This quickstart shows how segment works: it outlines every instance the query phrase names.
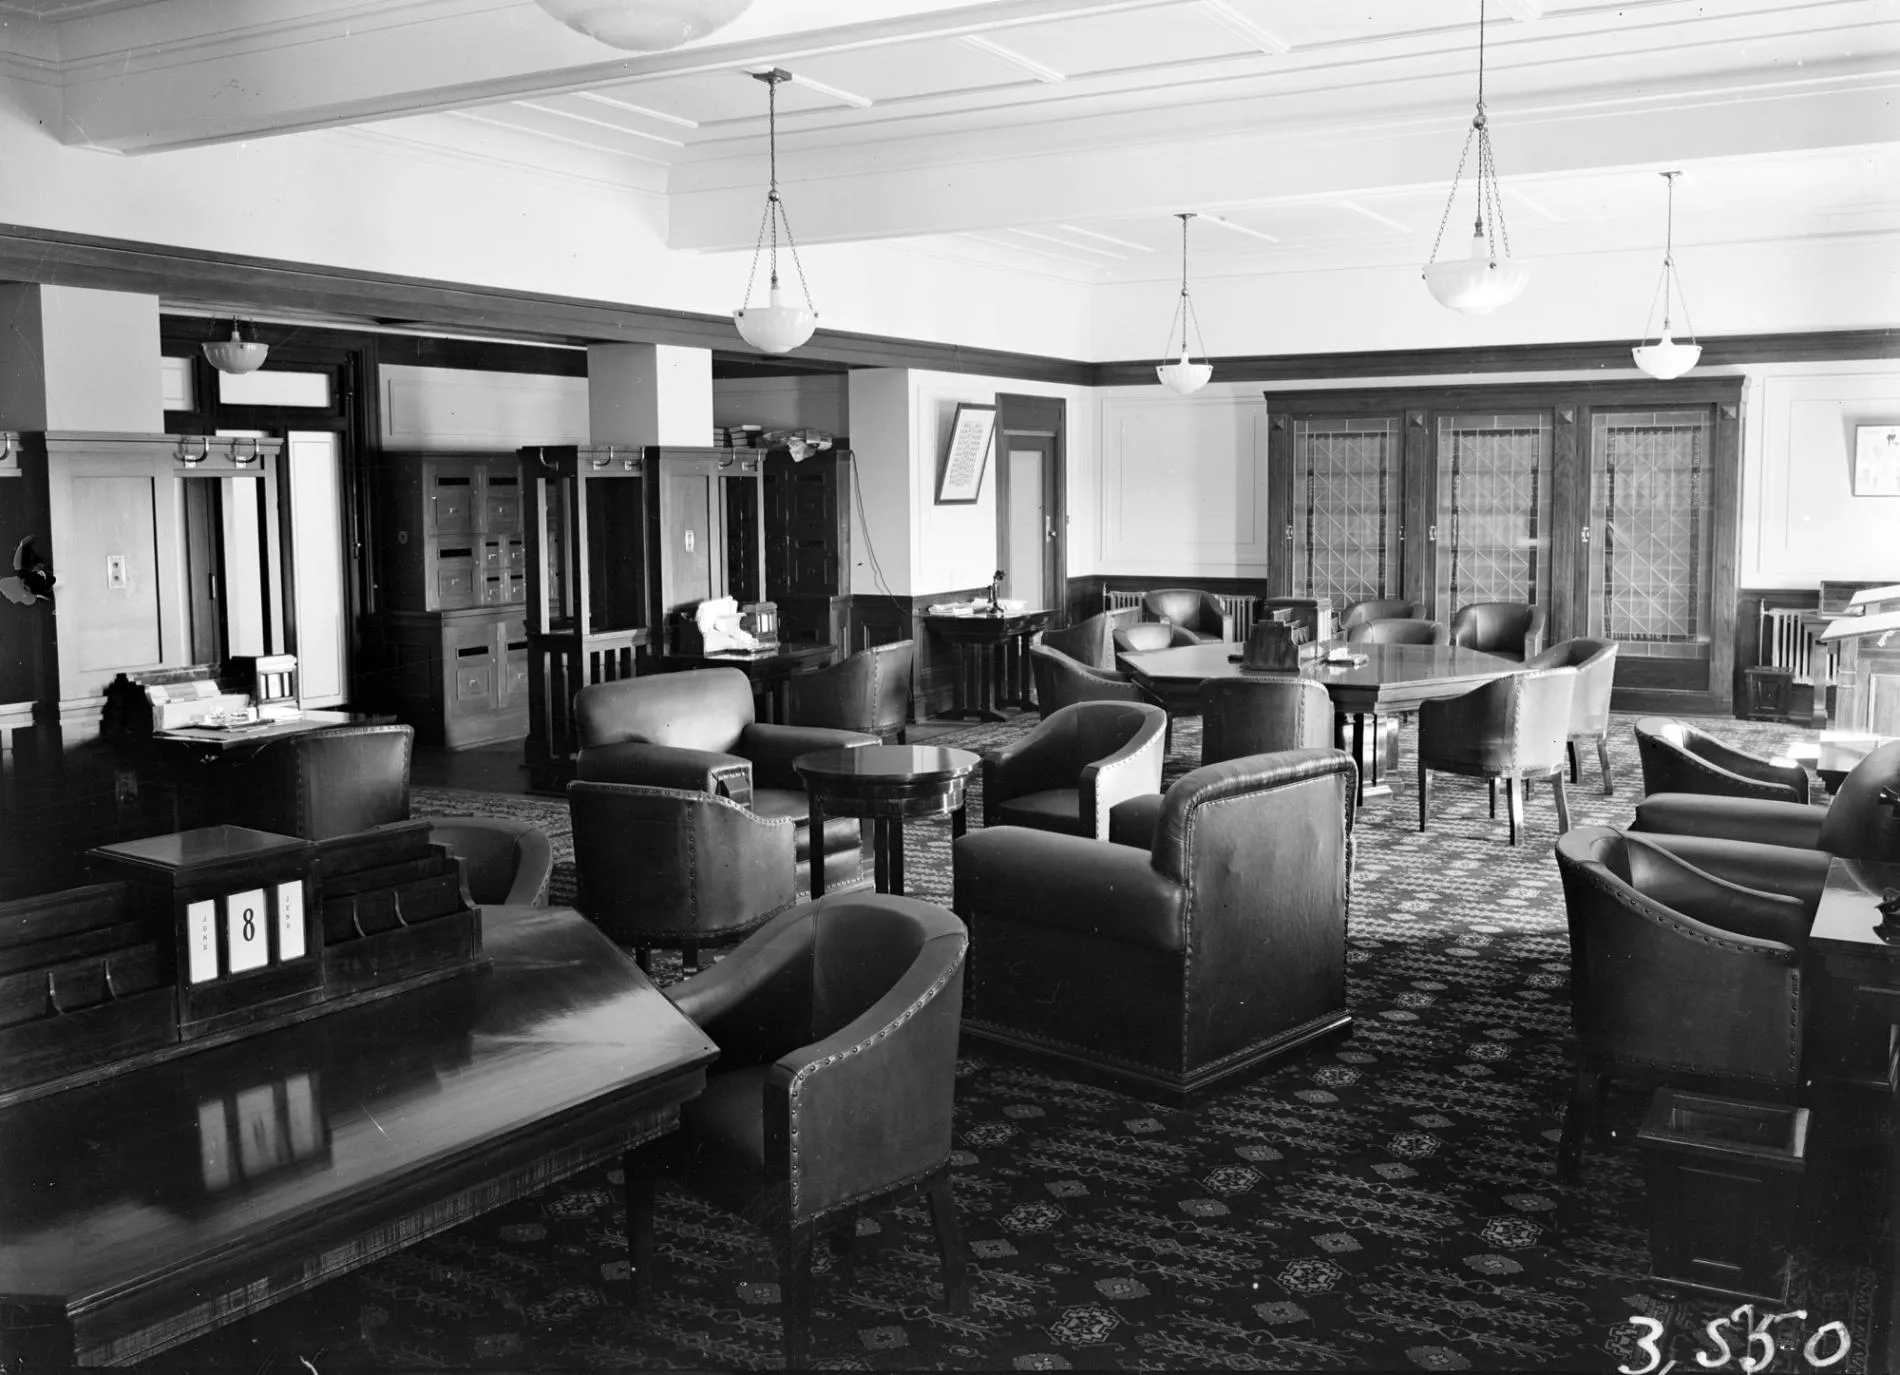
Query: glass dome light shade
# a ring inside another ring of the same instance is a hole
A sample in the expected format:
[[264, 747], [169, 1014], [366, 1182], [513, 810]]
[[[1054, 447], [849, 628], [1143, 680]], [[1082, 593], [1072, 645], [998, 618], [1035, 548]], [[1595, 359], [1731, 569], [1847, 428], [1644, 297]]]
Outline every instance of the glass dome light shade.
[[217, 371], [233, 374], [246, 374], [256, 370], [264, 363], [269, 351], [268, 346], [259, 341], [246, 341], [241, 338], [238, 327], [234, 322], [229, 340], [205, 342], [201, 347], [205, 357]]
[[1185, 350], [1178, 362], [1156, 366], [1157, 379], [1161, 384], [1180, 395], [1190, 394], [1205, 386], [1211, 377], [1212, 370], [1211, 363], [1192, 363]]
[[1505, 258], [1492, 261], [1484, 235], [1474, 235], [1470, 255], [1465, 259], [1430, 263], [1424, 270], [1425, 280], [1434, 298], [1443, 306], [1467, 314], [1486, 314], [1516, 299], [1528, 283], [1528, 267]]
[[1633, 359], [1637, 367], [1650, 377], [1660, 380], [1670, 380], [1681, 376], [1696, 366], [1702, 351], [1701, 345], [1692, 343], [1686, 344], [1674, 341], [1669, 331], [1664, 330], [1656, 344], [1635, 346], [1632, 350]]
[[747, 342], [763, 352], [777, 354], [789, 352], [808, 342], [815, 329], [817, 313], [807, 307], [783, 304], [781, 290], [775, 285], [770, 289], [769, 304], [763, 307], [743, 307], [733, 312], [737, 330]]
[[541, 9], [571, 29], [611, 46], [632, 51], [649, 52], [672, 49], [721, 28], [749, 9], [754, 0], [535, 0]]

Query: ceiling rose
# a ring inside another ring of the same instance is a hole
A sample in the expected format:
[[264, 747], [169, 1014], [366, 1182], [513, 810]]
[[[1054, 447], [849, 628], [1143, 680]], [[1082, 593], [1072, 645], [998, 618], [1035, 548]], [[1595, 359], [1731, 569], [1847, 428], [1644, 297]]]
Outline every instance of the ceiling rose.
[[672, 49], [721, 28], [749, 9], [754, 0], [535, 0], [544, 11], [572, 29], [611, 46], [636, 51], [648, 52]]

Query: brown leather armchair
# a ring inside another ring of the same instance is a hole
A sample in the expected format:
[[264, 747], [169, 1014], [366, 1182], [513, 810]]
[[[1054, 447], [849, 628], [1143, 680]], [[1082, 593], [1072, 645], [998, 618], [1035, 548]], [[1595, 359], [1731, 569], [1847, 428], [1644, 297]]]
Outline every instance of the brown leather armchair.
[[[714, 668], [656, 675], [591, 685], [575, 694], [575, 714], [581, 746], [576, 765], [578, 779], [715, 793], [732, 798], [762, 817], [787, 819], [795, 823], [795, 858], [801, 867], [809, 863], [809, 798], [791, 762], [809, 751], [879, 742], [872, 734], [813, 726], [756, 723], [751, 685], [738, 669]], [[827, 818], [823, 838], [828, 886], [837, 888], [839, 875], [861, 875], [861, 825], [856, 818]]]
[[905, 744], [905, 730], [910, 708], [915, 643], [906, 639], [870, 647], [852, 654], [836, 665], [790, 677], [786, 682], [788, 718], [793, 725], [860, 731]]
[[1614, 788], [1608, 745], [1611, 700], [1618, 646], [1612, 641], [1590, 638], [1574, 638], [1562, 642], [1524, 660], [1526, 670], [1568, 667], [1576, 668], [1578, 675], [1573, 696], [1567, 746], [1570, 782], [1577, 783], [1580, 777], [1578, 745], [1581, 740], [1595, 740], [1604, 796], [1614, 795]]
[[1112, 631], [1112, 643], [1116, 653], [1145, 652], [1201, 643], [1203, 639], [1194, 632], [1167, 622], [1143, 621], [1119, 627]]
[[1636, 837], [1588, 825], [1561, 835], [1554, 850], [1563, 883], [1570, 939], [1572, 1020], [1576, 1039], [1574, 1078], [1558, 1152], [1559, 1177], [1572, 1177], [1579, 1166], [1585, 1125], [1605, 1139], [1603, 1107], [1612, 1074], [1635, 1074], [1693, 1088], [1720, 1087], [1751, 1097], [1793, 1098], [1800, 1084], [1807, 1006], [1801, 969], [1808, 921], [1799, 900], [1727, 883]]
[[1759, 798], [1690, 793], [1655, 793], [1639, 802], [1631, 829], [1696, 866], [1740, 884], [1797, 896], [1811, 913], [1818, 901], [1831, 857], [1900, 863], [1900, 740], [1874, 749], [1847, 774], [1835, 796], [1824, 806]]
[[1113, 618], [1107, 613], [1099, 613], [1066, 628], [1046, 631], [1038, 637], [1038, 642], [1088, 667], [1100, 670], [1114, 669]]
[[1193, 642], [1234, 641], [1234, 621], [1217, 596], [1198, 588], [1156, 589], [1144, 594], [1142, 600], [1144, 620], [1169, 622], [1179, 629], [1193, 635]]
[[789, 818], [761, 816], [728, 798], [702, 791], [576, 780], [567, 787], [577, 876], [576, 907], [618, 944], [631, 947], [644, 970], [655, 947], [680, 948], [686, 969], [697, 969], [699, 947], [741, 937], [797, 901], [793, 822]]
[[462, 862], [465, 887], [476, 904], [531, 905], [541, 902], [551, 875], [553, 860], [550, 838], [536, 826], [502, 818], [478, 816], [428, 817], [431, 842], [444, 846]]
[[1423, 609], [1419, 603], [1403, 599], [1367, 599], [1352, 604], [1342, 613], [1337, 626], [1343, 631], [1367, 622], [1394, 619], [1414, 619], [1422, 617]]
[[1782, 764], [1736, 749], [1710, 733], [1684, 722], [1656, 717], [1640, 718], [1633, 727], [1643, 774], [1645, 795], [1668, 793], [1698, 793], [1749, 798], [1807, 805], [1810, 796], [1809, 775], [1799, 763], [1792, 761]]
[[1446, 645], [1451, 641], [1448, 627], [1442, 622], [1412, 618], [1389, 618], [1360, 621], [1346, 629], [1346, 640], [1355, 643], [1366, 642], [1383, 644]]
[[779, 915], [709, 970], [664, 991], [720, 1048], [704, 1092], [681, 1107], [679, 1130], [626, 1154], [629, 1256], [636, 1297], [654, 1283], [653, 1208], [656, 1181], [661, 1175], [764, 1226], [776, 1244], [784, 1302], [784, 1358], [789, 1370], [807, 1366], [812, 1252], [819, 1229], [852, 1224], [855, 1209], [911, 1187], [922, 1187], [930, 1202], [943, 1261], [947, 1307], [961, 1310], [966, 1298], [965, 1262], [948, 1172], [967, 931], [961, 921], [943, 908], [898, 896], [857, 894], [804, 903]]
[[409, 725], [344, 726], [284, 738], [265, 745], [243, 769], [237, 791], [241, 804], [233, 810], [233, 821], [253, 829], [311, 840], [326, 840], [409, 818], [409, 783], [414, 731]]
[[1491, 816], [1496, 814], [1496, 784], [1501, 778], [1506, 784], [1510, 844], [1516, 846], [1522, 821], [1522, 790], [1531, 779], [1550, 778], [1555, 796], [1559, 834], [1570, 826], [1564, 782], [1567, 736], [1577, 671], [1571, 667], [1517, 673], [1487, 682], [1458, 697], [1421, 703], [1418, 714], [1418, 791], [1420, 832], [1428, 828], [1432, 771], [1486, 778], [1491, 788]]
[[955, 909], [971, 927], [973, 958], [965, 1027], [977, 1035], [1072, 1062], [1146, 1091], [1177, 1097], [1195, 1093], [1350, 1024], [1345, 973], [1350, 846], [1358, 774], [1348, 755], [1336, 750], [1298, 750], [1229, 760], [1192, 771], [1168, 790], [1147, 849], [1008, 827], [976, 831], [954, 842]]
[[1547, 614], [1544, 606], [1514, 602], [1492, 602], [1467, 605], [1456, 611], [1449, 626], [1451, 644], [1522, 661], [1542, 652]]
[[1159, 792], [1168, 714], [1163, 709], [1146, 703], [1082, 702], [1058, 710], [1008, 746], [982, 753], [984, 826], [1018, 826], [1107, 839], [1109, 810], [1128, 798]]

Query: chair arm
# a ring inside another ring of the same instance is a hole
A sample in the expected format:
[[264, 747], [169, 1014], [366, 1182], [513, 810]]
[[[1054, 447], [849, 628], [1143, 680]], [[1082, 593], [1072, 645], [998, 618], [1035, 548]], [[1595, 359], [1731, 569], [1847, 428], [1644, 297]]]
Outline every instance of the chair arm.
[[721, 1047], [721, 1068], [741, 1068], [775, 1059], [786, 1042], [802, 1040], [810, 1031], [810, 987], [814, 929], [809, 917], [812, 904], [807, 901], [778, 914], [713, 966], [662, 990], [669, 1001]]
[[1132, 847], [1106, 844], [1086, 838], [1007, 826], [976, 831], [955, 841], [953, 909], [974, 929], [990, 921], [1038, 924], [1177, 953], [1185, 948], [1186, 888], [1156, 872], [1147, 853]]
[[1711, 877], [1754, 891], [1789, 896], [1800, 902], [1810, 924], [1826, 883], [1831, 857], [1823, 851], [1702, 836], [1643, 833], [1639, 839], [1680, 859]]
[[1716, 929], [1777, 943], [1798, 950], [1805, 947], [1810, 919], [1802, 900], [1792, 895], [1747, 888], [1698, 869], [1683, 857], [1627, 834], [1624, 842], [1634, 888], [1663, 905]]
[[1702, 836], [1805, 849], [1817, 848], [1828, 809], [1809, 804], [1700, 793], [1657, 793], [1639, 801], [1631, 830], [1636, 832]]
[[1793, 761], [1780, 765], [1735, 748], [1712, 736], [1703, 736], [1697, 741], [1695, 750], [1689, 751], [1690, 761], [1724, 771], [1741, 784], [1752, 782], [1769, 786], [1747, 790], [1755, 795], [1768, 798], [1785, 789], [1788, 801], [1805, 805], [1810, 797], [1809, 776], [1802, 764]]
[[577, 759], [575, 776], [580, 780], [672, 788], [718, 794], [748, 806], [752, 792], [751, 763], [735, 754], [637, 742], [620, 743], [582, 747]]
[[515, 840], [516, 854], [515, 879], [505, 899], [506, 905], [532, 905], [540, 902], [551, 875], [553, 857], [551, 841], [545, 832], [535, 827], [528, 827], [518, 833]]
[[1159, 793], [1150, 793], [1120, 802], [1110, 809], [1108, 839], [1111, 843], [1136, 847], [1146, 851], [1151, 849], [1155, 832], [1159, 822], [1164, 796]]
[[754, 764], [754, 773], [758, 786], [803, 791], [805, 782], [791, 766], [799, 755], [817, 751], [879, 743], [878, 736], [856, 731], [813, 726], [767, 724], [754, 722], [741, 732], [738, 748]]
[[1528, 659], [1542, 652], [1544, 648], [1548, 616], [1545, 608], [1541, 605], [1533, 605], [1528, 616], [1523, 645], [1523, 658]]
[[952, 1145], [952, 1116], [967, 934], [960, 930], [930, 938], [906, 972], [870, 1008], [831, 1036], [779, 1056], [761, 1088], [768, 1178], [780, 1161], [789, 1163], [791, 1221], [803, 1222], [858, 1199], [922, 1177], [946, 1162]]
[[1139, 796], [1160, 794], [1163, 759], [1163, 740], [1167, 723], [1165, 715], [1159, 720], [1145, 721], [1132, 739], [1115, 753], [1087, 764], [1081, 771], [1078, 786], [1080, 816], [1089, 820], [1095, 840], [1108, 840], [1111, 809], [1120, 803]]

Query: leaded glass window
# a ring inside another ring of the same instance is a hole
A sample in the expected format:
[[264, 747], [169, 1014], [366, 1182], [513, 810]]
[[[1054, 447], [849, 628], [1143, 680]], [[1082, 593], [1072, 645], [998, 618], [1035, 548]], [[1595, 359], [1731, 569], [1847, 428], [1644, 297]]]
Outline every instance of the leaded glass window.
[[1598, 413], [1592, 419], [1588, 634], [1618, 641], [1623, 655], [1688, 658], [1707, 657], [1712, 619], [1711, 577], [1714, 477], [1710, 461], [1711, 423], [1706, 412]]
[[1547, 603], [1551, 573], [1550, 547], [1551, 431], [1546, 416], [1528, 415], [1442, 416], [1438, 421], [1435, 603], [1443, 618], [1472, 603], [1497, 602]]
[[1331, 599], [1334, 606], [1342, 608], [1360, 600], [1403, 596], [1401, 557], [1401, 441], [1397, 419], [1304, 419], [1293, 424], [1293, 580], [1294, 595]]

